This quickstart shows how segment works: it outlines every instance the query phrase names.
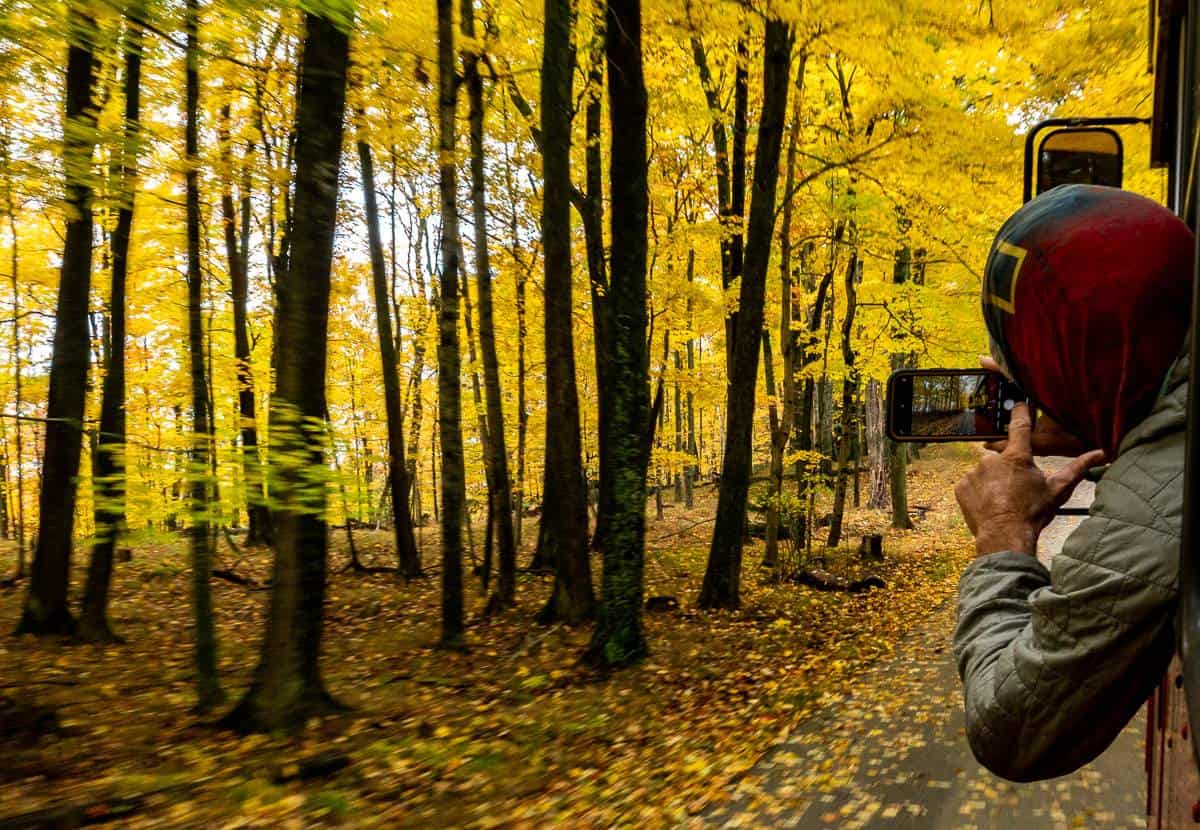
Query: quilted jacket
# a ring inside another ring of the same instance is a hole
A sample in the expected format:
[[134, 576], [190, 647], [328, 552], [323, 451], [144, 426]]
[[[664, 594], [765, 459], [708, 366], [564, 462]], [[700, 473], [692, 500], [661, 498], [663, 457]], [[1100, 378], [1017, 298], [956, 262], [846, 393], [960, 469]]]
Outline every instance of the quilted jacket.
[[1068, 774], [1098, 756], [1128, 722], [1161, 679], [1173, 652], [1182, 504], [1188, 360], [1186, 354], [1176, 362], [1150, 415], [1124, 437], [1117, 457], [1097, 485], [1090, 514], [1068, 538], [1049, 571], [1027, 552], [1002, 552], [980, 557], [966, 568], [960, 582], [954, 650], [964, 688], [967, 735], [976, 758], [994, 773], [1014, 781], [1032, 781]]

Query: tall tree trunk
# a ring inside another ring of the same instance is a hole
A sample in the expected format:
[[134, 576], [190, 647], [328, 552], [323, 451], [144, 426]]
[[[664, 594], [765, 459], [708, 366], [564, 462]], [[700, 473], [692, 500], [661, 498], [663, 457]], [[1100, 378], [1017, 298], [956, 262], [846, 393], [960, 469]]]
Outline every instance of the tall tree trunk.
[[[461, 278], [462, 318], [464, 323], [467, 348], [467, 361], [470, 368], [472, 395], [485, 478], [485, 484], [489, 499], [486, 520], [491, 520], [491, 495], [494, 490], [490, 460], [490, 436], [478, 367], [479, 363], [474, 328], [472, 304], [466, 266], [466, 255], [459, 239], [459, 258]], [[474, 571], [480, 574], [482, 590], [486, 593], [489, 589], [493, 555], [491, 525], [486, 526], [484, 550], [481, 564], [476, 563], [472, 527], [471, 509], [468, 505], [466, 522], [467, 540]]]
[[97, 455], [94, 460], [96, 500], [95, 515], [96, 541], [92, 549], [79, 623], [79, 637], [92, 642], [111, 642], [120, 640], [112, 631], [106, 617], [116, 540], [125, 522], [125, 446], [126, 434], [125, 397], [125, 303], [127, 266], [135, 197], [138, 144], [140, 140], [140, 84], [142, 49], [142, 29], [137, 20], [141, 11], [135, 6], [126, 24], [124, 95], [125, 100], [123, 142], [120, 152], [120, 173], [117, 223], [112, 237], [109, 344], [103, 384]]
[[[509, 198], [509, 230], [512, 258], [515, 265], [515, 305], [517, 328], [517, 421], [516, 476], [513, 499], [514, 552], [521, 547], [522, 539], [525, 488], [526, 444], [528, 413], [526, 394], [526, 371], [525, 352], [527, 331], [526, 316], [526, 288], [532, 264], [532, 256], [528, 265], [520, 255], [521, 239], [518, 227], [518, 204], [514, 181], [511, 155], [507, 143], [504, 148], [504, 170], [506, 190]], [[507, 100], [505, 99], [504, 116], [504, 128], [507, 135], [509, 124]]]
[[792, 33], [788, 25], [778, 20], [767, 20], [764, 44], [763, 73], [763, 101], [754, 166], [754, 193], [747, 230], [746, 263], [741, 282], [733, 367], [727, 395], [728, 420], [716, 522], [699, 603], [702, 608], [734, 608], [740, 604], [740, 579], [746, 503], [752, 462], [752, 431], [761, 333], [764, 320], [765, 284], [773, 232], [779, 164], [788, 93]]
[[888, 470], [889, 466], [885, 444], [884, 425], [884, 402], [881, 382], [873, 378], [868, 380], [866, 392], [866, 438], [869, 460], [868, 509], [886, 510], [889, 506]]
[[682, 355], [679, 349], [674, 349], [674, 364], [675, 374], [673, 383], [674, 403], [673, 425], [674, 433], [674, 451], [676, 455], [676, 460], [671, 466], [675, 468], [673, 473], [674, 481], [674, 501], [678, 503], [684, 500], [684, 488], [682, 471], [678, 466], [678, 459], [684, 450], [683, 415], [682, 394], [680, 378], [683, 364]]
[[192, 441], [189, 477], [189, 497], [191, 525], [189, 531], [192, 574], [196, 676], [199, 711], [207, 711], [224, 700], [217, 676], [217, 645], [211, 589], [211, 570], [215, 539], [212, 526], [213, 491], [210, 464], [211, 445], [208, 382], [206, 370], [202, 314], [203, 280], [201, 257], [198, 142], [199, 88], [198, 0], [187, 0], [185, 18], [187, 39], [185, 87], [186, 227], [187, 242], [188, 336], [192, 415]]
[[[593, 549], [602, 551], [612, 512], [614, 496], [610, 449], [607, 433], [612, 421], [610, 410], [611, 405], [612, 308], [609, 299], [609, 287], [603, 235], [604, 206], [602, 156], [602, 96], [604, 92], [604, 70], [598, 54], [594, 53], [588, 75], [587, 103], [585, 110], [585, 188], [582, 199], [577, 201], [583, 225], [593, 322], [593, 340], [597, 394], [598, 477], [596, 525], [591, 544]], [[603, 19], [597, 19], [595, 53], [602, 53], [605, 27]]]
[[296, 112], [296, 160], [294, 241], [286, 275], [280, 275], [276, 330], [279, 337], [279, 378], [271, 403], [272, 485], [280, 507], [274, 512], [276, 535], [271, 594], [261, 655], [250, 689], [224, 722], [242, 732], [301, 728], [308, 716], [330, 710], [336, 705], [324, 688], [319, 665], [327, 574], [326, 490], [323, 483], [313, 485], [307, 472], [324, 466], [326, 388], [328, 312], [349, 54], [349, 35], [332, 20], [307, 12]]
[[857, 304], [857, 274], [859, 261], [857, 251], [852, 249], [846, 270], [845, 285], [847, 307], [841, 330], [841, 345], [846, 374], [843, 380], [841, 411], [837, 443], [837, 466], [833, 501], [827, 546], [834, 549], [840, 544], [843, 523], [852, 445], [855, 439], [856, 410], [855, 397], [858, 381], [858, 375], [852, 343], [853, 325]]
[[647, 102], [642, 63], [640, 0], [608, 0], [605, 25], [611, 136], [611, 165], [610, 170], [612, 265], [609, 303], [612, 343], [610, 386], [612, 406], [606, 410], [612, 422], [606, 431], [612, 478], [612, 507], [603, 548], [604, 562], [599, 616], [586, 656], [592, 663], [607, 666], [625, 666], [642, 659], [648, 652], [642, 623], [644, 563], [646, 479], [651, 444], [645, 439], [653, 417], [647, 403], [648, 368], [646, 290], [648, 202], [646, 118]]
[[[778, 403], [778, 393], [775, 378], [769, 328], [762, 331], [762, 342], [764, 369], [764, 379], [769, 397], [768, 401], [770, 444], [770, 455], [768, 481], [768, 499], [766, 521], [763, 566], [773, 569], [778, 566], [778, 539], [780, 523], [783, 465], [783, 450], [786, 444], [787, 426], [786, 416], [781, 418]], [[784, 436], [784, 441], [779, 440], [780, 433]]]
[[[783, 457], [789, 441], [793, 437], [796, 399], [795, 374], [798, 346], [792, 320], [796, 310], [792, 280], [792, 221], [795, 196], [793, 192], [796, 172], [807, 53], [802, 53], [799, 57], [788, 137], [785, 186], [780, 233], [780, 300], [781, 306], [779, 332], [783, 374], [781, 416], [775, 417], [777, 405], [772, 397], [771, 424], [770, 496], [765, 537], [764, 566], [778, 569], [778, 541], [782, 510]], [[771, 395], [777, 394], [771, 372], [769, 335], [764, 331], [764, 357], [768, 372], [766, 379]]]
[[241, 245], [239, 249], [237, 218], [232, 189], [232, 166], [230, 139], [228, 133], [229, 105], [222, 107], [218, 138], [222, 160], [222, 183], [221, 206], [224, 239], [231, 286], [234, 329], [235, 359], [237, 363], [238, 398], [241, 444], [240, 452], [248, 520], [247, 545], [269, 544], [271, 539], [270, 512], [264, 497], [262, 469], [258, 453], [255, 388], [251, 365], [252, 358], [247, 325], [249, 206], [248, 176], [243, 176]]
[[40, 522], [30, 584], [16, 632], [42, 635], [72, 633], [76, 625], [67, 605], [72, 546], [89, 358], [88, 304], [91, 272], [93, 223], [91, 172], [95, 119], [91, 101], [94, 70], [92, 44], [96, 36], [96, 23], [88, 12], [88, 4], [72, 0], [67, 5], [68, 42], [63, 159], [66, 176], [65, 235], [50, 372], [39, 508]]
[[13, 197], [13, 186], [10, 125], [6, 124], [0, 148], [5, 174], [5, 210], [7, 214], [11, 239], [10, 260], [10, 282], [12, 294], [12, 327], [11, 344], [13, 364], [14, 393], [16, 472], [16, 521], [17, 562], [14, 579], [19, 580], [26, 576], [26, 524], [24, 491], [23, 400], [22, 345], [20, 326], [21, 313], [20, 296], [20, 256], [19, 235], [15, 201]]
[[517, 366], [518, 376], [518, 409], [517, 470], [515, 516], [515, 536], [514, 549], [522, 544], [522, 529], [525, 493], [526, 471], [526, 446], [528, 423], [528, 409], [526, 389], [526, 364], [525, 343], [527, 335], [526, 310], [526, 297], [527, 275], [523, 270], [519, 270], [516, 279], [516, 301], [518, 344]]
[[[897, 529], [908, 530], [913, 528], [912, 520], [908, 514], [907, 483], [906, 479], [908, 456], [906, 445], [889, 439], [886, 441], [887, 449], [888, 477], [892, 512], [892, 528]], [[903, 368], [906, 362], [904, 355], [892, 355], [892, 370]]]
[[[722, 117], [722, 106], [720, 92], [712, 76], [705, 50], [698, 34], [693, 33], [690, 42], [693, 60], [698, 70], [710, 117], [713, 136], [714, 161], [718, 198], [718, 210], [722, 226], [720, 246], [723, 290], [728, 290], [733, 278], [732, 240], [735, 233], [732, 215], [732, 202], [731, 163], [728, 131]], [[745, 49], [744, 41], [739, 41], [739, 71], [735, 78], [735, 96], [737, 103], [748, 102], [748, 77], [745, 61], [740, 60]], [[746, 111], [735, 106], [734, 132], [741, 130], [742, 139], [738, 156], [741, 166], [743, 197], [744, 188]], [[726, 316], [725, 320], [727, 373], [732, 374], [732, 352], [734, 337], [732, 316]], [[740, 222], [736, 225], [736, 235], [740, 238], [742, 230]], [[740, 94], [745, 88], [746, 96]]]
[[[696, 367], [695, 338], [690, 336], [686, 343], [688, 386], [686, 397], [687, 425], [687, 450], [689, 460], [685, 468], [685, 507], [690, 511], [694, 505], [693, 487], [699, 471], [698, 463], [699, 459], [693, 387]], [[690, 248], [688, 253], [687, 270], [687, 280], [690, 286], [694, 282], [695, 252], [694, 248]], [[689, 332], [694, 331], [693, 307], [694, 303], [690, 287], [687, 302], [687, 315]]]
[[[723, 270], [723, 287], [728, 292], [733, 283], [743, 276], [744, 268], [746, 177], [747, 161], [749, 52], [746, 34], [737, 41], [734, 89], [734, 115], [732, 127], [732, 154], [730, 202], [727, 213], [725, 232], [728, 236], [728, 264]], [[726, 315], [726, 344], [727, 378], [733, 378], [738, 330], [738, 310]], [[757, 353], [759, 345], [757, 335], [753, 346]]]
[[571, 38], [572, 9], [569, 0], [545, 0], [545, 29], [541, 84], [541, 123], [543, 147], [543, 204], [542, 225], [545, 277], [546, 442], [544, 499], [539, 540], [540, 557], [555, 563], [554, 589], [538, 619], [577, 623], [590, 618], [596, 613], [588, 555], [588, 519], [581, 456], [580, 426], [572, 327], [572, 271], [570, 241], [570, 163], [573, 57]]
[[372, 269], [372, 279], [383, 382], [388, 439], [388, 484], [392, 502], [394, 538], [399, 569], [407, 579], [421, 575], [422, 567], [416, 543], [409, 503], [409, 474], [405, 454], [399, 373], [390, 310], [391, 299], [379, 229], [372, 153], [365, 136], [360, 134], [357, 145], [361, 169]]
[[[478, 57], [472, 50], [464, 55], [464, 78], [468, 96], [471, 175], [479, 322], [479, 342], [484, 372], [488, 437], [486, 462], [490, 471], [489, 526], [497, 537], [499, 561], [498, 581], [489, 603], [489, 609], [511, 606], [515, 602], [516, 559], [510, 482], [493, 308], [492, 283], [488, 245], [484, 158], [484, 115], [483, 86]], [[462, 0], [461, 15], [464, 38], [475, 38], [474, 0]]]
[[462, 535], [465, 516], [465, 478], [461, 416], [461, 364], [458, 334], [459, 310], [459, 228], [455, 164], [456, 138], [456, 109], [458, 80], [456, 76], [452, 0], [437, 0], [439, 113], [439, 174], [442, 224], [438, 366], [439, 431], [442, 460], [442, 609], [441, 646], [457, 650], [464, 647], [464, 605], [462, 553]]

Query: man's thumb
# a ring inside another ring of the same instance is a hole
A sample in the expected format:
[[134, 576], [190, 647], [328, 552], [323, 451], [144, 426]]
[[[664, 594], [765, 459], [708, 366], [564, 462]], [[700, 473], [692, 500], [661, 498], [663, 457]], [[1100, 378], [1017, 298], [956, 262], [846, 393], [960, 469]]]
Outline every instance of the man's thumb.
[[1105, 453], [1101, 450], [1094, 450], [1073, 459], [1049, 477], [1050, 483], [1056, 492], [1068, 491], [1073, 489], [1082, 479], [1088, 470], [1105, 462]]

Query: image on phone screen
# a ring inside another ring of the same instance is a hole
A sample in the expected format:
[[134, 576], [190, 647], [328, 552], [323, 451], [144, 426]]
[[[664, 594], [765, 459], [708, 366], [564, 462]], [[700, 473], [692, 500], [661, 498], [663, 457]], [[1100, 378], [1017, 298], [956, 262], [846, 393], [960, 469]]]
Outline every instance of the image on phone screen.
[[985, 440], [1005, 437], [1014, 407], [1027, 399], [1022, 390], [1002, 375], [984, 370], [907, 370], [895, 374], [890, 385], [889, 432], [896, 438], [914, 440]]

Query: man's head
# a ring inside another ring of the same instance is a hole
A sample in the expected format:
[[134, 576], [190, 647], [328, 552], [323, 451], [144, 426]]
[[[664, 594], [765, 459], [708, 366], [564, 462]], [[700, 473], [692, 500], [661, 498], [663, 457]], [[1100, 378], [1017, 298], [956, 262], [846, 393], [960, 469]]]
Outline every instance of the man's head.
[[982, 287], [982, 305], [996, 359], [1047, 413], [1088, 444], [1105, 450], [1111, 458], [1124, 435], [1149, 412], [1165, 375], [1182, 346], [1190, 320], [1191, 278], [1195, 244], [1189, 228], [1166, 208], [1146, 198], [1118, 189], [1084, 185], [1069, 185], [1053, 189], [1022, 207], [1002, 227], [989, 255]]

